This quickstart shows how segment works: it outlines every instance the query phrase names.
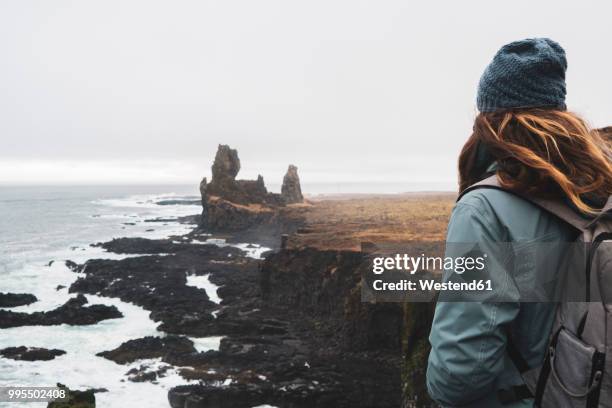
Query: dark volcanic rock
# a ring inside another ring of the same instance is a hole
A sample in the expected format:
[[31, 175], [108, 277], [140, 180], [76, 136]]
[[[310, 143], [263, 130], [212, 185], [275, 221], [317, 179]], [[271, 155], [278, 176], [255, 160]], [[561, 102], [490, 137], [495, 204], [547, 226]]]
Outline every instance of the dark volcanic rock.
[[184, 224], [191, 224], [196, 225], [200, 224], [201, 220], [201, 215], [199, 214], [195, 214], [193, 215], [178, 217], [177, 219], [179, 223]]
[[287, 172], [283, 179], [283, 183], [281, 189], [281, 195], [283, 199], [287, 204], [298, 203], [303, 202], [303, 195], [302, 195], [299, 177], [297, 171], [297, 167], [293, 165], [289, 165]]
[[207, 179], [205, 176], [201, 181], [199, 185], [199, 189], [201, 198], [201, 202], [203, 206], [204, 205], [206, 201], [207, 197], [207, 186], [208, 184]]
[[[185, 252], [187, 256], [194, 254], [206, 256], [225, 258], [234, 256], [239, 257], [244, 254], [240, 249], [229, 247], [219, 248], [217, 245], [204, 243], [191, 243], [187, 240], [180, 241], [176, 241], [169, 239], [151, 239], [136, 237], [131, 238], [117, 238], [107, 242], [94, 244], [108, 251], [123, 254], [164, 254]], [[204, 238], [196, 233], [192, 235], [183, 238], [195, 238], [199, 239]], [[203, 237], [208, 239], [208, 236]]]
[[273, 223], [274, 220], [277, 215], [276, 211], [270, 208], [258, 208], [254, 209], [244, 206], [235, 204], [229, 201], [217, 198], [209, 200], [207, 208], [207, 230], [211, 231], [236, 232]]
[[165, 365], [157, 366], [146, 364], [142, 364], [137, 368], [133, 368], [129, 370], [126, 374], [128, 376], [128, 380], [134, 382], [147, 382], [145, 381], [155, 382], [158, 378], [165, 377], [168, 370], [169, 370], [173, 367], [169, 365]]
[[223, 184], [234, 180], [239, 172], [241, 167], [236, 148], [232, 149], [227, 145], [219, 145], [212, 167], [212, 174], [213, 184]]
[[38, 300], [35, 296], [31, 294], [21, 293], [0, 293], [0, 306], [5, 308], [21, 306], [30, 304], [35, 302]]
[[202, 218], [201, 229], [198, 231], [209, 233], [222, 233], [231, 242], [255, 242], [274, 249], [280, 247], [280, 235], [293, 233], [303, 226], [305, 209], [284, 207], [272, 207], [260, 205], [243, 206], [217, 197], [210, 197], [205, 210], [206, 218]]
[[205, 219], [206, 221], [208, 216], [207, 205], [208, 200], [207, 189], [207, 185], [208, 185], [206, 176], [204, 177], [200, 183], [199, 185], [199, 189], [201, 197], [202, 212], [200, 218], [200, 225], [204, 227], [205, 221]]
[[[167, 333], [195, 336], [224, 335], [219, 349], [201, 353], [193, 352], [193, 344], [183, 337], [168, 342], [162, 338], [147, 338], [128, 341], [116, 349], [100, 354], [119, 362], [128, 362], [140, 358], [161, 357], [164, 363], [179, 367], [183, 378], [199, 381], [199, 385], [175, 387], [167, 395], [173, 407], [188, 408], [201, 406], [241, 408], [262, 404], [299, 408], [395, 408], [401, 405], [401, 355], [400, 342], [404, 319], [402, 304], [373, 304], [361, 302], [360, 281], [365, 254], [347, 251], [324, 251], [312, 249], [292, 249], [269, 254], [264, 261], [249, 258], [236, 248], [194, 244], [177, 236], [168, 240], [121, 239], [102, 244], [106, 249], [126, 253], [147, 253], [152, 255], [115, 260], [91, 260], [80, 267], [84, 274], [70, 288], [70, 292], [97, 293], [131, 302], [151, 311], [151, 319], [161, 322], [158, 329]], [[234, 238], [244, 242], [261, 242], [264, 237], [255, 232], [276, 223], [279, 229], [270, 229], [269, 238], [279, 240], [278, 231], [300, 222], [281, 218], [283, 208], [299, 210], [301, 206], [276, 208], [271, 220], [256, 222], [249, 229], [236, 231]], [[209, 301], [204, 290], [187, 285], [187, 275], [208, 275], [211, 282], [220, 286], [218, 294], [222, 299], [221, 306]], [[144, 364], [127, 374], [130, 381], [155, 381], [166, 372], [166, 366]], [[207, 197], [207, 203], [220, 199], [233, 207], [228, 212], [247, 207], [214, 197]], [[202, 230], [196, 230], [185, 237], [201, 239]], [[254, 205], [249, 210], [266, 207]]]
[[303, 200], [296, 166], [290, 165], [282, 186], [283, 194], [267, 192], [263, 178], [260, 174], [256, 180], [235, 180], [240, 168], [240, 162], [237, 151], [226, 145], [219, 145], [212, 168], [213, 179], [208, 184], [206, 177], [200, 182], [200, 191], [203, 209], [200, 226], [207, 231], [218, 232], [234, 232], [257, 228], [263, 228], [280, 230], [284, 224], [279, 220], [281, 217], [280, 210], [287, 204], [302, 202]]
[[219, 145], [212, 168], [212, 180], [205, 187], [200, 183], [200, 191], [203, 198], [214, 196], [239, 204], [246, 204], [257, 203], [262, 204], [280, 201], [278, 196], [267, 192], [262, 175], [258, 176], [257, 180], [235, 180], [240, 168], [240, 162], [237, 151], [226, 145]]
[[320, 341], [322, 347], [352, 350], [381, 350], [400, 351], [400, 333], [402, 325], [402, 309], [400, 303], [386, 303], [376, 304], [362, 303], [360, 285], [361, 278], [360, 269], [366, 260], [363, 253], [348, 251], [325, 251], [309, 248], [298, 250], [287, 250], [268, 255], [261, 268], [261, 283], [263, 297], [267, 303], [285, 306], [316, 321], [318, 325], [318, 332], [315, 340]]
[[96, 408], [95, 392], [105, 392], [105, 389], [95, 390], [91, 389], [85, 391], [71, 390], [58, 382], [57, 387], [66, 390], [68, 398], [63, 401], [57, 401], [49, 402], [46, 408]]
[[136, 237], [132, 238], [117, 238], [107, 242], [95, 244], [94, 246], [98, 246], [103, 248], [108, 251], [123, 254], [155, 254], [176, 252], [185, 248], [183, 244], [175, 244], [170, 239], [158, 240], [153, 240], [145, 238]]
[[235, 296], [248, 295], [258, 290], [258, 261], [244, 256], [244, 252], [236, 248], [197, 244], [174, 244], [165, 240], [148, 240], [135, 238], [110, 241], [109, 247], [124, 253], [154, 253], [159, 250], [165, 252], [176, 251], [172, 255], [135, 257], [118, 260], [88, 260], [83, 269], [85, 276], [78, 279], [70, 287], [69, 292], [100, 294], [104, 296], [117, 297], [125, 301], [133, 303], [151, 311], [151, 318], [162, 323], [159, 328], [167, 333], [184, 334], [199, 336], [217, 335], [220, 331], [220, 323], [211, 313], [220, 307], [209, 300], [205, 290], [187, 285], [187, 274], [200, 275], [211, 274], [211, 279], [215, 284], [222, 285], [229, 291], [235, 290]]
[[50, 349], [31, 347], [20, 346], [18, 347], [10, 347], [0, 350], [0, 353], [3, 357], [15, 360], [32, 361], [44, 361], [53, 360], [57, 356], [65, 354], [67, 352], [57, 349]]
[[[193, 406], [212, 406], [224, 408], [249, 408], [256, 405], [267, 404], [282, 407], [307, 408], [342, 408], [365, 407], [372, 408], [393, 407], [400, 407], [399, 390], [388, 392], [399, 387], [398, 371], [391, 370], [381, 363], [375, 364], [368, 358], [345, 358], [331, 357], [326, 359], [314, 359], [299, 363], [284, 358], [276, 360], [276, 364], [269, 360], [266, 366], [259, 363], [253, 371], [247, 370], [231, 374], [232, 382], [229, 386], [220, 387], [213, 382], [202, 381], [201, 385], [191, 385], [175, 387], [169, 391], [168, 398], [172, 408], [185, 408]], [[383, 387], [376, 387], [373, 378]], [[269, 377], [262, 373], [273, 373]], [[202, 405], [192, 405], [197, 402]]]
[[87, 325], [94, 324], [106, 319], [119, 318], [123, 316], [115, 306], [100, 305], [84, 306], [88, 300], [82, 295], [78, 295], [77, 297], [69, 299], [65, 304], [53, 310], [45, 312], [22, 313], [0, 310], [0, 328], [4, 328], [34, 325], [56, 325], [60, 324], [79, 325]]
[[198, 205], [202, 202], [201, 201], [196, 199], [170, 199], [166, 200], [161, 200], [156, 202], [157, 205], [167, 206], [168, 205]]
[[98, 353], [97, 355], [108, 359], [120, 364], [126, 364], [141, 359], [145, 359], [161, 357], [163, 359], [169, 354], [188, 354], [197, 352], [192, 341], [185, 337], [176, 336], [158, 337], [152, 337], [151, 336], [138, 339], [130, 340], [113, 350]]
[[[179, 371], [183, 377], [200, 381], [202, 385], [177, 387], [168, 392], [172, 407], [211, 406], [245, 408], [260, 404], [309, 408], [348, 407], [376, 408], [401, 406], [400, 369], [400, 333], [402, 325], [401, 305], [361, 305], [359, 285], [360, 279], [359, 269], [364, 259], [362, 253], [305, 249], [282, 251], [268, 255], [261, 266], [259, 276], [260, 292], [237, 294], [241, 286], [218, 290], [226, 305], [217, 316], [221, 333], [233, 333], [221, 341], [220, 350], [192, 355], [183, 355], [170, 363], [188, 368]], [[218, 388], [218, 382], [228, 378], [233, 379], [230, 385]]]
[[204, 290], [186, 285], [185, 267], [181, 267], [178, 263], [173, 265], [168, 263], [173, 256], [160, 257], [156, 256], [146, 256], [123, 259], [118, 261], [108, 260], [91, 260], [87, 262], [85, 272], [86, 276], [78, 279], [70, 287], [69, 292], [98, 293], [104, 296], [117, 297], [125, 301], [133, 303], [152, 311], [151, 318], [155, 321], [162, 321], [164, 330], [170, 333], [194, 333], [205, 332], [214, 320], [210, 312], [215, 309], [215, 305], [209, 301]]
[[178, 219], [174, 218], [167, 218], [157, 217], [159, 218], [149, 219], [145, 219], [144, 222], [147, 223], [163, 223], [174, 222]]

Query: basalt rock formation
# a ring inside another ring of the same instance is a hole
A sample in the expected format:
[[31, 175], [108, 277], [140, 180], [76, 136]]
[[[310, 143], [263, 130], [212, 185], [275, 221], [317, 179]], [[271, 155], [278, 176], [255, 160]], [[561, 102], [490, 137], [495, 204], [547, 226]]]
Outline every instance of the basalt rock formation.
[[77, 297], [69, 299], [64, 305], [50, 311], [42, 312], [26, 313], [0, 310], [0, 328], [41, 325], [57, 325], [61, 324], [76, 325], [88, 325], [95, 324], [103, 320], [123, 317], [122, 313], [114, 306], [109, 306], [100, 304], [96, 304], [89, 306], [84, 306], [88, 302], [84, 295], [78, 295]]
[[276, 228], [279, 224], [279, 210], [288, 204], [294, 204], [303, 202], [299, 178], [297, 172], [297, 167], [290, 165], [284, 179], [281, 194], [273, 193], [268, 191], [261, 175], [255, 180], [236, 180], [241, 167], [237, 151], [226, 145], [219, 145], [212, 168], [212, 178], [209, 183], [205, 177], [200, 184], [200, 191], [203, 209], [201, 220], [201, 226], [212, 232], [228, 232], [243, 231], [252, 228]]
[[302, 195], [299, 177], [297, 171], [297, 167], [293, 165], [289, 165], [287, 172], [284, 177], [282, 186], [281, 191], [281, 195], [286, 204], [290, 204], [295, 203], [299, 203], [303, 202], [303, 195]]
[[227, 145], [219, 145], [212, 168], [212, 177], [211, 182], [204, 186], [200, 186], [201, 193], [203, 192], [208, 196], [215, 196], [234, 203], [243, 205], [252, 204], [280, 204], [280, 198], [277, 194], [269, 193], [266, 189], [263, 178], [260, 174], [256, 180], [235, 180], [241, 166], [237, 151], [231, 148]]
[[7, 308], [11, 307], [15, 307], [27, 305], [35, 302], [38, 300], [35, 295], [24, 293], [0, 293], [0, 307]]
[[66, 391], [67, 398], [64, 400], [48, 402], [47, 408], [96, 408], [95, 392], [105, 392], [105, 389], [91, 389], [83, 391], [75, 390], [71, 390], [62, 384], [58, 383], [57, 387]]
[[185, 337], [179, 336], [170, 335], [163, 337], [146, 337], [127, 341], [115, 349], [98, 353], [97, 355], [108, 359], [120, 364], [125, 364], [133, 362], [140, 359], [163, 358], [167, 355], [172, 353], [176, 354], [195, 353], [196, 351], [192, 341]]
[[[400, 407], [401, 401], [400, 364], [400, 334], [403, 322], [403, 312], [400, 304], [370, 304], [361, 302], [359, 286], [364, 254], [351, 251], [324, 251], [306, 248], [295, 250], [289, 249], [269, 254], [252, 276], [257, 283], [244, 292], [246, 286], [241, 280], [238, 286], [224, 285], [220, 291], [224, 307], [216, 319], [223, 333], [230, 332], [221, 342], [220, 348], [196, 355], [184, 354], [172, 363], [190, 368], [181, 370], [183, 377], [200, 381], [199, 385], [177, 386], [169, 392], [169, 403], [174, 408], [213, 406], [223, 408], [244, 408], [265, 404], [282, 407], [307, 408], [385, 408]], [[219, 388], [218, 383], [229, 377], [232, 383]], [[216, 274], [212, 273], [211, 280], [216, 281]]]
[[17, 347], [10, 347], [0, 350], [0, 355], [9, 359], [25, 361], [45, 361], [52, 360], [56, 357], [67, 353], [66, 352], [58, 349], [51, 349], [32, 347], [21, 346]]

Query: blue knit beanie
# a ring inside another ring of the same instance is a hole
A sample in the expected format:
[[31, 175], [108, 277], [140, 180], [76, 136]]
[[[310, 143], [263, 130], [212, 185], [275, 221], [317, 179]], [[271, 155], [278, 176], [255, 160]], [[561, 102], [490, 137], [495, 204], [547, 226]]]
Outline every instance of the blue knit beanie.
[[567, 63], [564, 49], [557, 43], [547, 38], [534, 38], [513, 42], [505, 45], [499, 50], [485, 70], [479, 82], [477, 98], [477, 107], [480, 112], [490, 112], [515, 108], [534, 108], [539, 107], [566, 110], [565, 99], [566, 93], [565, 74], [567, 67]]

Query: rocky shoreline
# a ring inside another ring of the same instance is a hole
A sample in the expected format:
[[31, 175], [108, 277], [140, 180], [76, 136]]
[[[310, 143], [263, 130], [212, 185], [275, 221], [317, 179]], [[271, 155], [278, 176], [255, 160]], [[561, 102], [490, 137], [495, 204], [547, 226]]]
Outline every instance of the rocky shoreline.
[[106, 319], [121, 318], [123, 316], [115, 306], [97, 305], [85, 306], [88, 301], [82, 294], [70, 299], [63, 305], [51, 311], [28, 313], [0, 310], [0, 328], [7, 328], [25, 326], [70, 324], [71, 325], [88, 325], [95, 324]]
[[51, 360], [66, 353], [65, 351], [57, 349], [49, 349], [34, 347], [19, 346], [21, 347], [10, 347], [0, 350], [0, 356], [14, 360], [29, 361], [46, 361]]
[[[199, 384], [174, 387], [167, 395], [172, 408], [218, 407], [247, 408], [262, 404], [284, 407], [397, 407], [401, 405], [401, 341], [402, 309], [400, 305], [370, 305], [361, 303], [359, 267], [364, 261], [364, 254], [352, 251], [317, 250], [310, 248], [287, 248], [281, 236], [304, 227], [302, 198], [296, 166], [290, 166], [280, 195], [268, 193], [261, 177], [253, 181], [234, 180], [240, 166], [236, 151], [220, 145], [213, 167], [213, 181], [201, 183], [203, 211], [201, 220], [190, 218], [182, 222], [197, 222], [197, 227], [187, 235], [158, 240], [123, 238], [100, 244], [106, 250], [118, 253], [146, 255], [116, 260], [90, 260], [74, 269], [81, 275], [69, 288], [70, 292], [114, 297], [144, 307], [166, 337], [133, 339], [112, 350], [102, 352], [98, 355], [123, 364], [143, 358], [159, 357], [164, 365], [179, 367], [179, 374], [187, 380], [197, 380]], [[272, 249], [260, 260], [233, 246], [209, 244], [211, 233], [230, 242], [246, 242], [253, 246], [266, 246]], [[219, 288], [220, 304], [210, 301], [206, 291], [186, 284], [189, 276], [205, 276]], [[223, 336], [218, 350], [197, 353], [188, 337]], [[163, 369], [142, 367], [128, 378], [133, 381], [153, 381], [164, 374]]]
[[[263, 259], [253, 259], [235, 247], [198, 243], [210, 237], [208, 232], [196, 229], [186, 236], [162, 240], [124, 238], [100, 244], [112, 252], [149, 255], [115, 260], [92, 259], [73, 268], [79, 276], [68, 290], [78, 295], [59, 309], [83, 310], [82, 293], [118, 298], [149, 310], [151, 319], [159, 323], [160, 337], [132, 339], [113, 350], [100, 351], [99, 356], [123, 364], [146, 358], [160, 358], [163, 364], [155, 367], [144, 366], [125, 373], [129, 381], [154, 381], [170, 367], [179, 367], [179, 374], [187, 380], [198, 380], [200, 384], [175, 387], [169, 391], [168, 400], [172, 408], [215, 407], [249, 408], [263, 403], [280, 407], [328, 408], [335, 407], [399, 407], [402, 401], [400, 332], [403, 316], [400, 304], [371, 305], [361, 304], [358, 269], [364, 255], [358, 252], [303, 249], [275, 249]], [[220, 305], [210, 301], [205, 290], [187, 285], [187, 275], [206, 276], [219, 287]], [[199, 353], [187, 337], [223, 336], [219, 349]]]
[[[211, 401], [220, 401], [222, 407], [250, 407], [260, 404], [299, 407], [397, 407], [400, 403], [400, 348], [398, 331], [401, 323], [401, 310], [398, 305], [394, 312], [385, 309], [386, 325], [373, 316], [383, 309], [364, 307], [355, 288], [358, 281], [357, 268], [362, 261], [360, 253], [336, 251], [300, 250], [280, 250], [270, 254], [263, 260], [252, 259], [236, 248], [193, 243], [209, 237], [205, 231], [201, 237], [196, 230], [186, 240], [176, 236], [169, 240], [148, 240], [140, 238], [125, 238], [104, 244], [105, 248], [121, 253], [139, 253], [152, 255], [118, 260], [91, 260], [80, 266], [81, 276], [70, 288], [70, 292], [87, 293], [120, 298], [151, 311], [151, 319], [160, 322], [158, 330], [176, 335], [162, 339], [134, 339], [113, 350], [98, 354], [121, 364], [143, 358], [160, 357], [164, 363], [182, 368], [179, 373], [186, 379], [200, 381], [200, 385], [179, 386], [169, 392], [171, 407], [211, 406]], [[219, 295], [223, 300], [217, 305], [209, 300], [204, 290], [187, 285], [187, 274], [208, 275], [211, 282], [220, 286]], [[196, 352], [189, 340], [182, 336], [224, 336], [219, 351]], [[139, 376], [154, 379], [155, 375], [144, 373]]]
[[24, 293], [0, 293], [0, 307], [5, 308], [9, 308], [21, 306], [28, 305], [37, 301], [38, 300], [35, 295]]
[[[313, 206], [303, 201], [296, 166], [290, 166], [283, 183], [282, 194], [267, 193], [261, 177], [256, 180], [234, 180], [240, 165], [236, 153], [221, 145], [213, 170], [213, 181], [201, 183], [203, 214], [178, 219], [194, 227], [189, 233], [164, 239], [120, 238], [94, 245], [113, 253], [131, 255], [120, 259], [91, 259], [81, 264], [69, 261], [65, 264], [77, 277], [67, 291], [75, 296], [64, 305], [47, 312], [24, 313], [0, 310], [0, 321], [4, 328], [30, 324], [92, 324], [105, 319], [122, 317], [114, 306], [88, 305], [84, 295], [94, 295], [119, 299], [141, 307], [158, 326], [159, 335], [130, 339], [114, 349], [98, 351], [97, 356], [126, 366], [140, 360], [157, 361], [126, 369], [125, 379], [134, 382], [156, 382], [171, 370], [176, 370], [188, 385], [175, 386], [168, 393], [168, 403], [173, 408], [217, 407], [248, 408], [264, 404], [282, 408], [372, 408], [430, 406], [423, 389], [406, 385], [423, 383], [423, 359], [427, 352], [426, 329], [429, 310], [412, 310], [399, 303], [364, 303], [361, 299], [361, 268], [367, 261], [367, 251], [323, 248], [288, 244], [295, 240], [287, 234], [310, 232], [305, 216]], [[53, 358], [62, 354], [62, 350], [34, 350], [24, 347], [0, 351], [24, 359], [33, 356]], [[192, 277], [204, 277], [218, 287], [219, 303], [203, 289], [188, 284]], [[198, 351], [193, 339], [222, 336], [218, 350]], [[16, 307], [34, 300], [26, 294], [2, 294], [1, 300]], [[177, 222], [173, 219], [159, 218], [147, 222]], [[157, 203], [161, 205], [182, 205], [179, 201]]]

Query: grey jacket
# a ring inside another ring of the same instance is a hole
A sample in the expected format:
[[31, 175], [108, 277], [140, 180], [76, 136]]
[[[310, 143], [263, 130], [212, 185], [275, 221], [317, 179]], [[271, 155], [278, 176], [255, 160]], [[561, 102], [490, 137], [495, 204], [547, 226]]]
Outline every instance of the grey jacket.
[[[510, 359], [506, 350], [508, 329], [522, 356], [530, 366], [535, 366], [543, 360], [555, 312], [555, 303], [520, 303], [518, 298], [511, 301], [500, 303], [474, 302], [438, 302], [429, 339], [432, 347], [427, 367], [427, 387], [432, 398], [445, 407], [465, 406], [470, 407], [502, 407], [497, 397], [498, 390], [523, 383], [518, 371]], [[479, 189], [467, 193], [457, 204], [452, 213], [447, 236], [447, 243], [468, 242], [498, 243], [503, 242], [519, 243], [528, 247], [542, 241], [571, 242], [575, 235], [574, 230], [556, 217], [543, 211], [534, 205], [508, 192], [490, 189]], [[534, 401], [527, 399], [503, 407], [531, 407]], [[445, 280], [453, 272], [445, 270]]]

